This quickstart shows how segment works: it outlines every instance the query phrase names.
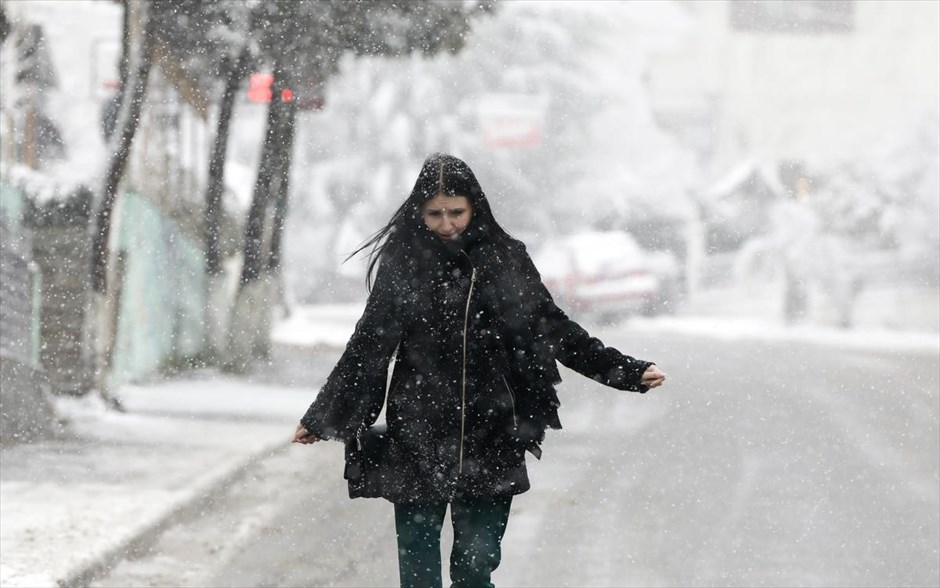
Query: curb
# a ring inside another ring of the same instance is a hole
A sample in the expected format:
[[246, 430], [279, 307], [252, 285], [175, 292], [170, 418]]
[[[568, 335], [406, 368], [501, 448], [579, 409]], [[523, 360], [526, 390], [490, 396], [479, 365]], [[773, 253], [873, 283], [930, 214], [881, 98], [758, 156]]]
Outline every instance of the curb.
[[85, 587], [102, 575], [119, 562], [127, 558], [127, 554], [156, 541], [163, 532], [169, 528], [174, 520], [211, 499], [258, 461], [288, 448], [290, 444], [286, 439], [269, 443], [245, 457], [235, 458], [199, 477], [175, 498], [160, 512], [126, 532], [116, 539], [115, 544], [98, 554], [91, 554], [85, 563], [77, 565], [75, 569], [56, 581], [57, 586], [68, 587]]

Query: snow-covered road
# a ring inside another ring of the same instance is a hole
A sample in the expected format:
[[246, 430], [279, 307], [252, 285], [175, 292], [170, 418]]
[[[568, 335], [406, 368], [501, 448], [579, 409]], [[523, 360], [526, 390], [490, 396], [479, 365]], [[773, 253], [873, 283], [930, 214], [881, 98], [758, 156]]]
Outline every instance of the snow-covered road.
[[[564, 431], [549, 434], [542, 462], [529, 461], [534, 490], [516, 499], [504, 545], [504, 561], [493, 580], [505, 586], [876, 585], [940, 585], [940, 370], [936, 353], [883, 353], [777, 341], [745, 342], [617, 330], [597, 333], [605, 341], [635, 355], [657, 360], [669, 376], [666, 387], [644, 396], [611, 391], [568, 371], [561, 389]], [[391, 508], [381, 500], [348, 501], [341, 475], [342, 447], [336, 443], [292, 447], [253, 467], [209, 509], [167, 531], [148, 553], [120, 565], [98, 585], [366, 586], [396, 585], [397, 575]], [[326, 365], [336, 356], [320, 355]]]

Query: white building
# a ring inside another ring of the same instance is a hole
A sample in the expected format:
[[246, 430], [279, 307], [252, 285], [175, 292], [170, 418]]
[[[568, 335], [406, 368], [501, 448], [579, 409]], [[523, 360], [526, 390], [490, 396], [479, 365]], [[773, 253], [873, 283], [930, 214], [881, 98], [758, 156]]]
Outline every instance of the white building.
[[836, 0], [763, 0], [757, 1], [681, 1], [693, 21], [682, 42], [654, 57], [648, 82], [659, 120], [699, 151], [709, 177], [718, 177], [741, 161], [750, 157], [770, 163], [803, 162], [816, 167], [858, 156], [869, 146], [940, 104], [940, 2], [912, 0], [874, 0], [859, 2]]

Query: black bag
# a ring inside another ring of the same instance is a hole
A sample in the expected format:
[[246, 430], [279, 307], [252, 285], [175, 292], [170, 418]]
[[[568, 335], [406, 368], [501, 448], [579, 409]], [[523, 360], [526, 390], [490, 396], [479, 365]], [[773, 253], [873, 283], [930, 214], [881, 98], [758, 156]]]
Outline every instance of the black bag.
[[345, 445], [345, 466], [344, 477], [348, 483], [348, 489], [350, 498], [362, 497], [366, 498], [381, 497], [387, 473], [385, 465], [385, 458], [389, 443], [386, 425], [379, 425], [360, 428], [355, 438], [348, 440]]
[[[375, 416], [372, 423], [363, 423], [358, 430], [356, 436], [345, 443], [345, 462], [344, 477], [347, 481], [350, 498], [374, 498], [383, 497], [383, 490], [386, 486], [387, 469], [385, 465], [389, 442], [386, 424], [374, 425]], [[394, 364], [397, 360], [398, 348], [396, 345], [389, 364]], [[372, 414], [377, 415], [382, 409], [382, 405], [372, 408]], [[381, 405], [385, 404], [385, 397]]]

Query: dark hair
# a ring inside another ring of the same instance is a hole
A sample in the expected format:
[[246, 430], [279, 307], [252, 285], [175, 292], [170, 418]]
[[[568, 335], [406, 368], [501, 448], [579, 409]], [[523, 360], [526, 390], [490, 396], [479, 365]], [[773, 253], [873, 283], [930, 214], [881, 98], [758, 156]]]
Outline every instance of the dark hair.
[[371, 290], [371, 277], [380, 258], [386, 253], [421, 239], [422, 231], [428, 231], [422, 219], [423, 204], [440, 193], [451, 196], [464, 196], [470, 201], [473, 212], [470, 227], [480, 227], [498, 243], [506, 244], [513, 239], [496, 221], [482, 188], [469, 166], [463, 161], [453, 156], [441, 153], [434, 153], [425, 160], [412, 191], [403, 204], [399, 207], [385, 226], [380, 229], [350, 255], [347, 260], [369, 248], [369, 262], [367, 276], [367, 283]]

